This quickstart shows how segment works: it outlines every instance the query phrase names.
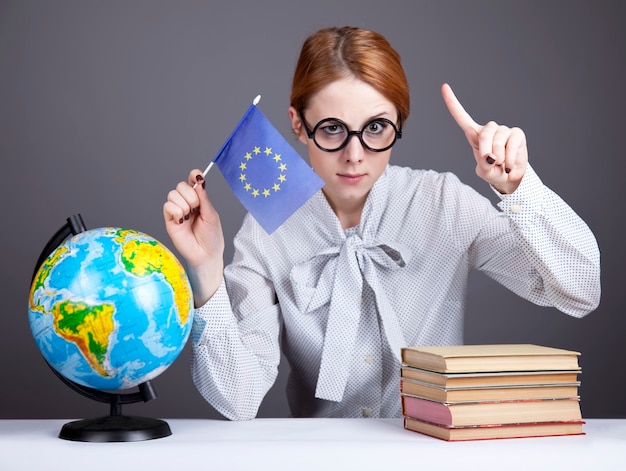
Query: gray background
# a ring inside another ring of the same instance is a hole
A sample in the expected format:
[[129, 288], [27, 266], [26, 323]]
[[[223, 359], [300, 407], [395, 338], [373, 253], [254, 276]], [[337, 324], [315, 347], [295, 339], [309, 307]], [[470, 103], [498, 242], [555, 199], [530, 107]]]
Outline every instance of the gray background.
[[[537, 343], [582, 351], [582, 408], [585, 417], [626, 417], [624, 361], [626, 336], [623, 280], [624, 244], [618, 231], [626, 199], [622, 165], [624, 146], [626, 3], [619, 1], [389, 1], [140, 1], [0, 1], [0, 146], [1, 166], [0, 297], [2, 304], [0, 330], [0, 418], [75, 418], [106, 414], [106, 405], [93, 403], [65, 387], [45, 365], [32, 338], [27, 321], [27, 297], [34, 264], [47, 239], [72, 214], [81, 212], [88, 227], [119, 226], [144, 231], [171, 246], [162, 222], [162, 205], [168, 191], [194, 167], [204, 168], [256, 94], [262, 93], [261, 109], [284, 135], [291, 139], [287, 114], [290, 81], [301, 43], [308, 34], [323, 26], [352, 24], [384, 33], [402, 56], [412, 90], [412, 114], [392, 157], [392, 163], [453, 172], [488, 197], [491, 191], [475, 176], [472, 154], [442, 102], [438, 87], [448, 81], [477, 122], [495, 121], [524, 128], [528, 138], [531, 162], [545, 183], [567, 200], [595, 232], [602, 252], [603, 297], [599, 310], [581, 320], [523, 301], [481, 275], [471, 277], [466, 324], [466, 343]], [[124, 407], [127, 413], [167, 417], [220, 417], [197, 393], [189, 376], [189, 344], [174, 365], [153, 382], [160, 398], [149, 403]], [[222, 215], [227, 244], [226, 261], [232, 258], [232, 239], [245, 213], [216, 170], [209, 173], [207, 189]], [[287, 416], [284, 390], [286, 367], [282, 365], [279, 380], [262, 405], [259, 416]]]

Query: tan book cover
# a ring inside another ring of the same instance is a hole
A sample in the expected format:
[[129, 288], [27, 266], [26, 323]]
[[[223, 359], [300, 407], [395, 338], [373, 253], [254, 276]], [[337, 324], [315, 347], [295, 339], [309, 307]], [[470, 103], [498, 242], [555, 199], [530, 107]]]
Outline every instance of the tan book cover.
[[406, 347], [402, 348], [402, 362], [410, 366], [440, 372], [477, 372], [500, 371], [575, 370], [581, 369], [578, 362], [579, 352], [550, 347], [528, 344], [483, 344], [476, 345], [432, 346]]
[[584, 434], [583, 427], [583, 421], [516, 424], [480, 426], [476, 427], [448, 427], [427, 422], [409, 417], [404, 417], [404, 429], [424, 434], [447, 441], [458, 441], [515, 438], [544, 437], [552, 436], [579, 435]]
[[524, 385], [481, 387], [457, 387], [447, 388], [404, 378], [401, 382], [400, 389], [402, 393], [441, 402], [491, 401], [504, 400], [550, 399], [578, 397], [578, 389], [580, 382], [572, 383], [541, 385]]
[[539, 371], [497, 372], [443, 373], [402, 365], [401, 370], [401, 377], [444, 387], [484, 387], [497, 386], [562, 384], [579, 382], [578, 376], [583, 370]]

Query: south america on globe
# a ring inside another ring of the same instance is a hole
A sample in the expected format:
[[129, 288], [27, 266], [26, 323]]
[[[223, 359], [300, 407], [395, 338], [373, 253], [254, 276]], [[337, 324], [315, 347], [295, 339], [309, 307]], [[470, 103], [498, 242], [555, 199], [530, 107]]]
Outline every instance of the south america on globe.
[[148, 235], [131, 229], [109, 227], [93, 229], [81, 232], [64, 241], [45, 259], [34, 276], [29, 296], [29, 321], [32, 334], [43, 357], [62, 376], [83, 386], [105, 391], [131, 388], [155, 378], [171, 365], [181, 352], [190, 334], [193, 312], [193, 299], [189, 281], [182, 265], [167, 247]]

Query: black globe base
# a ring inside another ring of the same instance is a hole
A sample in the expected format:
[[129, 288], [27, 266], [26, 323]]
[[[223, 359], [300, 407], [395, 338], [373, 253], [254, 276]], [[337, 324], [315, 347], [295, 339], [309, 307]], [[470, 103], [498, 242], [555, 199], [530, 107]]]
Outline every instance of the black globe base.
[[158, 419], [143, 417], [120, 415], [109, 415], [106, 416], [69, 422], [63, 426], [59, 434], [59, 438], [67, 440], [85, 442], [125, 442], [149, 440], [171, 436], [170, 426], [165, 421]]

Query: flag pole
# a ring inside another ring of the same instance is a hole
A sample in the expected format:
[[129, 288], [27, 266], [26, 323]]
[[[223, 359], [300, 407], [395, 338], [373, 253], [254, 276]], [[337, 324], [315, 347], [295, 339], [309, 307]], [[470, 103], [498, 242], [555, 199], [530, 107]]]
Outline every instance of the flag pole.
[[[202, 173], [203, 177], [205, 177], [214, 165], [214, 161], [211, 161]], [[253, 101], [252, 103], [255, 107], [260, 101], [262, 95], [257, 95]], [[193, 189], [197, 188], [198, 183], [194, 183]]]

